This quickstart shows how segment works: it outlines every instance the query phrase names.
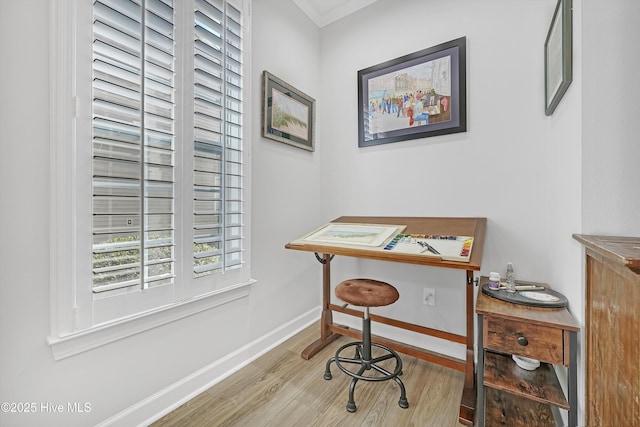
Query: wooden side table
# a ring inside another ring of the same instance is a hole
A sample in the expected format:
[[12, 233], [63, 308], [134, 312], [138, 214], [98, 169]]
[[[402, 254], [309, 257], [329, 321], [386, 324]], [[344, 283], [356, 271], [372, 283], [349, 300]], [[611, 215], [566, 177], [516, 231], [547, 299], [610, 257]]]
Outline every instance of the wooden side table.
[[[578, 324], [566, 308], [546, 308], [526, 306], [503, 301], [484, 294], [481, 286], [489, 281], [487, 277], [481, 277], [476, 306], [478, 321], [478, 352], [477, 378], [478, 398], [477, 425], [518, 427], [549, 426], [558, 425], [555, 407], [568, 411], [569, 426], [577, 427], [577, 366], [576, 361]], [[542, 361], [541, 366], [532, 372], [519, 368], [510, 357], [514, 354]], [[568, 391], [566, 397], [552, 365], [568, 366]]]

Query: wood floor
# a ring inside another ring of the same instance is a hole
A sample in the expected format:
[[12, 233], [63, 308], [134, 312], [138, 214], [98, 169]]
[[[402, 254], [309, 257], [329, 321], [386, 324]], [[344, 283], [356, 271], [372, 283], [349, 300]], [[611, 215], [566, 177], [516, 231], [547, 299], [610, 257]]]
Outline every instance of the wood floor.
[[301, 350], [319, 336], [318, 326], [313, 325], [154, 423], [152, 427], [181, 426], [276, 426], [280, 427], [301, 426], [320, 426], [461, 427], [457, 420], [464, 379], [463, 373], [402, 354], [403, 372], [402, 379], [406, 388], [409, 408], [403, 409], [398, 406], [399, 389], [395, 381], [375, 382], [359, 381], [355, 391], [356, 413], [350, 413], [346, 411], [350, 378], [332, 365], [333, 379], [329, 381], [323, 379], [326, 360], [333, 355], [338, 347], [353, 340], [342, 336], [307, 362], [300, 357]]

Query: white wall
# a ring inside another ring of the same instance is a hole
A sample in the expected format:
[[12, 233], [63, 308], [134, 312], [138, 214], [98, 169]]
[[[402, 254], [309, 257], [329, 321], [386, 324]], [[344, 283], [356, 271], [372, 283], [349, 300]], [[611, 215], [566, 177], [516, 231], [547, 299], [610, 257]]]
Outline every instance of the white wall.
[[[253, 3], [252, 83], [254, 90], [251, 96], [254, 126], [252, 134], [252, 215], [253, 275], [261, 282], [253, 288], [252, 298], [260, 302], [251, 309], [253, 335], [263, 333], [290, 319], [291, 313], [301, 313], [319, 304], [321, 270], [312, 254], [284, 249], [284, 245], [309, 231], [322, 222], [320, 193], [321, 185], [320, 154], [323, 148], [321, 143], [315, 153], [261, 137], [262, 72], [266, 70], [316, 100], [321, 99], [319, 55], [320, 31], [290, 0], [261, 0]], [[316, 140], [322, 140], [324, 128], [320, 125], [316, 129]]]
[[[580, 252], [570, 235], [580, 231], [580, 78], [579, 73], [553, 116], [547, 117], [544, 112], [543, 46], [555, 4], [555, 0], [514, 2], [501, 0], [431, 2], [380, 0], [375, 4], [322, 29], [322, 103], [319, 107], [319, 122], [325, 133], [322, 139], [323, 201], [325, 216], [331, 218], [343, 215], [437, 216], [480, 216], [489, 218], [481, 273], [504, 272], [507, 262], [513, 262], [517, 277], [549, 283], [569, 297], [578, 317], [580, 304]], [[362, 148], [357, 147], [357, 71], [370, 66], [462, 36], [467, 36], [467, 74], [468, 132]], [[412, 274], [399, 282], [401, 297], [396, 309], [407, 315], [435, 322], [454, 332], [464, 332], [464, 272], [458, 272], [453, 285], [442, 278], [445, 273], [412, 266]], [[391, 280], [408, 267], [390, 264], [375, 268], [372, 262], [361, 262], [364, 273], [376, 268]], [[423, 286], [436, 287], [437, 305], [433, 308], [421, 304]]]
[[640, 236], [640, 145], [637, 140], [640, 133], [640, 105], [637, 100], [637, 81], [640, 74], [640, 53], [637, 43], [640, 38], [640, 28], [637, 24], [637, 19], [640, 15], [640, 1], [615, 0], [615, 7], [603, 0], [583, 0], [583, 25], [592, 31], [584, 31], [583, 84], [583, 119], [582, 123], [583, 145], [583, 198], [582, 213], [584, 234], [594, 234]]
[[[445, 216], [480, 216], [489, 218], [481, 274], [497, 271], [504, 273], [507, 262], [514, 262], [516, 277], [548, 283], [569, 298], [569, 308], [580, 323], [583, 318], [582, 248], [570, 236], [582, 231], [581, 130], [582, 99], [581, 52], [582, 45], [581, 4], [574, 1], [574, 81], [551, 118], [544, 115], [544, 44], [556, 0], [514, 2], [505, 0], [431, 2], [379, 0], [376, 4], [322, 29], [323, 93], [330, 101], [319, 107], [321, 124], [326, 126], [322, 164], [327, 183], [323, 188], [324, 211], [329, 218], [345, 215]], [[462, 36], [467, 37], [467, 92], [468, 132], [365, 148], [357, 147], [357, 71], [367, 67]], [[390, 280], [399, 287], [401, 299], [383, 312], [400, 313], [403, 318], [456, 333], [464, 333], [464, 273], [360, 261], [358, 273]], [[404, 334], [403, 339], [462, 358], [464, 347]], [[422, 287], [436, 288], [436, 307], [422, 305]], [[579, 391], [583, 389], [582, 369], [578, 370]], [[582, 414], [583, 399], [579, 397], [579, 418]], [[349, 268], [343, 268], [338, 274], [349, 274]]]

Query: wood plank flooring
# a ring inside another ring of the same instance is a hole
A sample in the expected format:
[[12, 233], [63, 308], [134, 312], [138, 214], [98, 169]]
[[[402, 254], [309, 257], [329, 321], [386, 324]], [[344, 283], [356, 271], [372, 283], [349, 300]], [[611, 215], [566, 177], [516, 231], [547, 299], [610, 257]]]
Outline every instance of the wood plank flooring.
[[377, 382], [358, 381], [355, 392], [356, 412], [350, 413], [346, 411], [350, 378], [332, 364], [333, 379], [329, 381], [323, 379], [326, 360], [334, 354], [338, 347], [353, 340], [342, 336], [310, 360], [306, 361], [299, 356], [302, 350], [319, 336], [318, 326], [314, 324], [258, 359], [152, 424], [152, 427], [191, 426], [276, 426], [280, 427], [299, 426], [323, 426], [459, 427], [458, 418], [460, 400], [464, 381], [463, 373], [402, 354], [403, 364], [403, 378], [410, 407], [404, 410], [398, 406], [399, 389], [395, 381]]

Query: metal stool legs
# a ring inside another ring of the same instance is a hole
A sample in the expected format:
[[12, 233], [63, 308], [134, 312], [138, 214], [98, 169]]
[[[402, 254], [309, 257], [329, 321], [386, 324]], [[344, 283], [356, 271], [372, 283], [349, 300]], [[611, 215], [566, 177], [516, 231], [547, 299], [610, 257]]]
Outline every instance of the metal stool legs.
[[[363, 320], [363, 341], [349, 343], [342, 346], [337, 350], [336, 354], [327, 361], [324, 376], [324, 380], [332, 380], [332, 375], [330, 369], [330, 365], [335, 362], [336, 366], [346, 374], [352, 377], [349, 389], [349, 398], [346, 408], [348, 412], [356, 412], [356, 407], [354, 397], [355, 388], [358, 380], [371, 381], [386, 381], [392, 379], [397, 383], [400, 389], [400, 398], [397, 404], [402, 408], [408, 408], [409, 405], [406, 396], [406, 392], [404, 384], [398, 376], [402, 374], [402, 362], [400, 357], [394, 350], [382, 345], [371, 343], [370, 320], [368, 307], [365, 307], [365, 316]], [[389, 359], [395, 359], [396, 365], [392, 373], [376, 364]], [[354, 358], [342, 357], [341, 353], [350, 347], [355, 347], [355, 353]], [[372, 358], [372, 347], [380, 348], [386, 353], [381, 356]], [[373, 376], [366, 376], [364, 372], [372, 370], [383, 375]], [[348, 369], [345, 365], [359, 365], [358, 371], [354, 372]]]

